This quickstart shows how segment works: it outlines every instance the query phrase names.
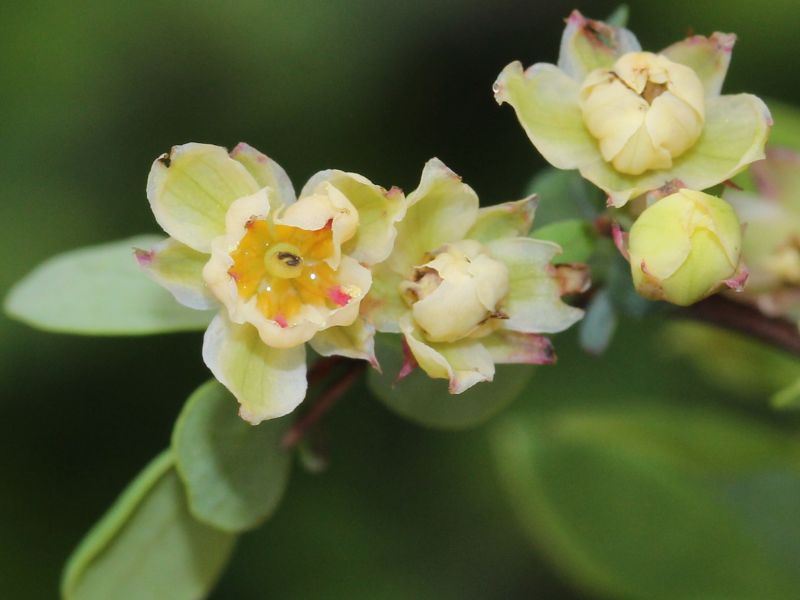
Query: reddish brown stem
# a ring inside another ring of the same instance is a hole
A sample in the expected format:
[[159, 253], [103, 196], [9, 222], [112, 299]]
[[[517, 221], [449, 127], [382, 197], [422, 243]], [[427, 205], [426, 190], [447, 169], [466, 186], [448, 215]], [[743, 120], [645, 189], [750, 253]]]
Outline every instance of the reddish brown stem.
[[297, 445], [305, 435], [335, 404], [353, 385], [365, 368], [366, 363], [354, 361], [349, 365], [349, 369], [329, 387], [322, 392], [314, 404], [303, 417], [296, 421], [283, 437], [282, 444], [284, 448], [289, 449]]
[[315, 363], [308, 372], [307, 378], [309, 386], [312, 386], [319, 383], [327, 377], [334, 367], [343, 362], [345, 359], [339, 356], [323, 357]]
[[722, 296], [713, 296], [681, 311], [677, 314], [696, 320], [711, 323], [718, 326], [734, 330], [765, 342], [773, 346], [800, 357], [800, 333], [796, 324], [781, 318], [768, 317], [764, 315], [754, 307], [731, 300]]

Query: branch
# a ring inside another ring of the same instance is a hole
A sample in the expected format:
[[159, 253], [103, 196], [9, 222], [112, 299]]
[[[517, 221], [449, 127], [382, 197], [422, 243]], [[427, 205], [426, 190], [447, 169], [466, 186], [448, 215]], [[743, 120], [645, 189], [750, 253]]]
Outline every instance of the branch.
[[754, 307], [731, 300], [722, 296], [717, 295], [706, 299], [694, 305], [681, 310], [676, 314], [695, 320], [710, 323], [724, 328], [731, 329], [760, 340], [794, 355], [800, 356], [800, 333], [797, 324], [781, 318], [769, 317], [763, 314]]
[[[287, 449], [296, 446], [305, 435], [335, 404], [341, 396], [345, 394], [356, 381], [365, 368], [366, 363], [361, 361], [352, 361], [348, 366], [348, 370], [329, 387], [322, 392], [315, 403], [302, 418], [295, 422], [282, 438], [282, 446]], [[329, 364], [328, 369], [333, 367]]]

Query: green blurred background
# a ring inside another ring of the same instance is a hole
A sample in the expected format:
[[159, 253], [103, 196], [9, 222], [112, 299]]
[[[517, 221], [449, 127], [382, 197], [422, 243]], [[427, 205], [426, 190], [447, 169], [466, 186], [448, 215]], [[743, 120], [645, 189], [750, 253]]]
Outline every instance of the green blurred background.
[[[230, 146], [245, 140], [273, 157], [287, 170], [298, 188], [316, 170], [333, 167], [356, 171], [387, 187], [414, 188], [424, 161], [438, 155], [490, 202], [517, 198], [542, 164], [508, 108], [495, 106], [490, 84], [508, 61], [555, 61], [563, 22], [574, 3], [496, 0], [368, 1], [99, 2], [4, 2], [0, 27], [0, 153], [0, 290], [4, 291], [44, 258], [71, 248], [157, 230], [143, 192], [151, 160], [174, 144], [200, 140]], [[258, 531], [244, 537], [213, 598], [252, 598], [592, 598], [621, 586], [565, 555], [557, 530], [535, 525], [532, 543], [504, 489], [490, 442], [515, 423], [547, 423], [557, 411], [618, 405], [623, 397], [682, 411], [702, 407], [764, 428], [766, 437], [789, 439], [796, 423], [769, 413], [764, 401], [771, 388], [794, 377], [794, 365], [769, 356], [753, 367], [751, 346], [737, 347], [746, 382], [718, 386], [705, 365], [693, 365], [673, 351], [688, 339], [652, 320], [622, 323], [622, 332], [603, 359], [588, 357], [577, 348], [573, 333], [558, 337], [559, 365], [538, 372], [525, 396], [493, 424], [461, 434], [428, 431], [395, 417], [362, 390], [344, 401], [328, 421], [332, 466], [319, 477], [297, 471], [278, 515]], [[80, 338], [36, 332], [0, 316], [0, 582], [2, 598], [54, 598], [64, 558], [135, 473], [168, 442], [172, 423], [187, 395], [208, 376], [200, 358], [200, 333], [133, 339]], [[739, 36], [726, 91], [748, 91], [790, 103], [800, 99], [800, 80], [791, 73], [799, 48], [796, 1], [631, 2], [631, 26], [647, 49], [661, 48], [689, 32], [734, 31]], [[555, 475], [561, 490], [557, 506], [574, 499], [576, 514], [589, 515], [604, 499], [625, 513], [630, 490], [592, 469], [591, 462], [560, 454], [549, 465], [573, 465]], [[776, 556], [799, 556], [800, 525], [787, 523], [800, 509], [800, 486], [794, 478], [778, 479], [771, 489], [779, 501], [753, 511], [774, 515], [766, 527], [778, 535]], [[720, 555], [709, 564], [713, 577], [733, 576], [750, 557], [736, 555], [689, 501], [687, 528], [699, 528], [700, 547], [687, 549], [688, 556]], [[671, 537], [683, 527], [684, 513], [659, 532], [656, 523], [638, 523], [641, 553], [660, 561], [661, 535]], [[667, 555], [664, 579], [708, 576], [705, 564], [670, 565]], [[583, 13], [600, 19], [612, 11], [616, 2], [579, 2]], [[589, 528], [583, 533], [607, 540], [608, 531]], [[763, 598], [785, 597], [765, 584]]]

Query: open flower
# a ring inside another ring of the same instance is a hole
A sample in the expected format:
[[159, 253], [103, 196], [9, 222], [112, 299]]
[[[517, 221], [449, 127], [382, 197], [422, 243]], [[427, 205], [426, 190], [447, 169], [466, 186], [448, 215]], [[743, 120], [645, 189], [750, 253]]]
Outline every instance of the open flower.
[[535, 147], [555, 168], [580, 170], [581, 175], [605, 191], [612, 205], [619, 207], [646, 192], [675, 185], [701, 190], [725, 181], [764, 155], [763, 150], [772, 121], [765, 103], [750, 94], [720, 95], [735, 39], [733, 34], [715, 33], [709, 37], [693, 36], [674, 44], [656, 54], [643, 51], [631, 31], [584, 18], [577, 10], [570, 15], [562, 38], [558, 66], [539, 62], [525, 71], [519, 62], [510, 63], [500, 74], [493, 88], [497, 102], [510, 104]]
[[398, 189], [387, 192], [359, 175], [327, 170], [312, 177], [296, 201], [292, 185], [281, 167], [251, 147], [241, 143], [230, 154], [220, 146], [193, 143], [177, 146], [153, 163], [146, 190], [156, 220], [171, 237], [152, 250], [136, 252], [141, 265], [180, 302], [195, 309], [222, 308], [205, 333], [202, 357], [216, 378], [239, 400], [241, 417], [253, 423], [289, 413], [304, 399], [306, 388], [305, 341], [323, 355], [336, 354], [374, 361], [371, 333], [358, 318], [359, 305], [373, 282], [368, 266], [387, 257], [393, 245], [396, 221], [402, 217], [405, 205]]
[[747, 289], [737, 299], [753, 302], [767, 315], [787, 317], [796, 321], [800, 320], [800, 154], [784, 148], [768, 148], [766, 160], [753, 164], [750, 171], [756, 190], [751, 192], [735, 189], [726, 189], [723, 197], [731, 203], [745, 226], [742, 253], [750, 272]]
[[[562, 302], [561, 294], [581, 290], [589, 282], [584, 270], [565, 265], [557, 269], [549, 262], [561, 249], [555, 244], [526, 237], [532, 225], [535, 206], [534, 197], [480, 209], [477, 194], [436, 158], [424, 167], [419, 187], [409, 196], [406, 216], [398, 225], [398, 233], [393, 253], [373, 270], [373, 286], [362, 304], [362, 315], [380, 331], [403, 333], [409, 357], [405, 372], [416, 363], [431, 377], [448, 379], [450, 393], [459, 394], [480, 381], [492, 381], [496, 363], [550, 364], [555, 359], [549, 340], [540, 334], [560, 332], [580, 319], [583, 312]], [[567, 276], [567, 270], [582, 274], [577, 278]]]

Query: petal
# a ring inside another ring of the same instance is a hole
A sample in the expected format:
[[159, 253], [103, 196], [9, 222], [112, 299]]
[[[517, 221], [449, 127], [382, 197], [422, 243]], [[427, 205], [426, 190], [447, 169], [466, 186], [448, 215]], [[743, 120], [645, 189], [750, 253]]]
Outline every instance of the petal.
[[491, 355], [477, 340], [466, 340], [458, 343], [438, 344], [429, 344], [422, 340], [421, 333], [406, 321], [402, 326], [406, 342], [418, 364], [431, 378], [449, 379], [449, 390], [451, 394], [460, 394], [479, 382], [493, 380], [495, 370]]
[[707, 99], [705, 126], [700, 139], [680, 157], [675, 160], [671, 169], [647, 172], [637, 176], [621, 174], [610, 165], [601, 160], [581, 167], [580, 172], [587, 179], [605, 191], [609, 196], [609, 202], [616, 207], [621, 207], [633, 198], [676, 181], [683, 187], [699, 190], [704, 190], [731, 178], [752, 163], [765, 157], [764, 147], [772, 122], [768, 108], [758, 97], [747, 94], [716, 96]]
[[277, 163], [262, 153], [242, 141], [230, 152], [230, 157], [243, 165], [261, 188], [266, 187], [270, 189], [270, 200], [273, 210], [292, 204], [297, 199], [291, 181], [283, 168]]
[[252, 194], [259, 189], [257, 182], [240, 163], [230, 158], [225, 148], [206, 144], [191, 143], [180, 146], [176, 146], [167, 154], [162, 155], [153, 164], [147, 181], [147, 194], [151, 208], [158, 223], [173, 238], [200, 252], [209, 252], [211, 239], [224, 233], [225, 215], [229, 206], [238, 198]]
[[629, 52], [641, 51], [641, 47], [634, 34], [625, 28], [614, 27], [602, 22], [585, 18], [579, 11], [574, 10], [567, 20], [567, 25], [562, 35], [558, 63], [558, 67], [571, 77], [581, 82], [592, 70], [599, 68], [610, 68], [619, 56]]
[[737, 37], [733, 34], [716, 32], [709, 37], [699, 35], [691, 36], [664, 49], [660, 53], [673, 61], [687, 66], [693, 69], [703, 84], [706, 96], [719, 96], [731, 58], [732, 50]]
[[378, 263], [386, 259], [392, 250], [396, 235], [396, 223], [403, 218], [406, 210], [405, 199], [401, 190], [394, 188], [388, 191], [357, 174], [334, 170], [327, 170], [315, 174], [302, 189], [301, 196], [311, 195], [318, 186], [324, 182], [328, 182], [340, 191], [357, 208], [359, 227], [354, 237], [345, 244], [343, 251], [363, 263], [369, 265]]
[[475, 223], [466, 235], [466, 239], [473, 239], [484, 243], [498, 238], [524, 236], [528, 235], [532, 227], [538, 202], [538, 197], [534, 194], [522, 200], [507, 202], [479, 209], [477, 219]]
[[398, 233], [394, 251], [388, 260], [392, 268], [399, 273], [409, 273], [414, 266], [427, 262], [424, 258], [426, 253], [434, 251], [446, 243], [463, 239], [476, 220], [479, 207], [479, 198], [472, 188], [462, 182], [460, 178], [438, 159], [434, 158], [427, 162], [423, 170], [419, 187], [407, 197], [407, 211], [403, 220], [397, 225]]
[[548, 162], [560, 169], [573, 169], [601, 158], [597, 144], [585, 126], [579, 103], [580, 83], [572, 79], [565, 73], [553, 65], [544, 63], [535, 64], [524, 72], [521, 63], [513, 62], [502, 71], [494, 86], [495, 98], [499, 104], [507, 101], [514, 109], [518, 119], [536, 148]]
[[766, 160], [753, 164], [750, 172], [758, 190], [765, 197], [778, 200], [785, 208], [795, 211], [800, 212], [800, 171], [800, 153], [784, 148], [771, 147], [766, 152]]
[[509, 292], [501, 308], [509, 317], [501, 322], [504, 329], [528, 333], [556, 333], [568, 328], [583, 316], [583, 311], [565, 304], [561, 299], [558, 279], [549, 273], [549, 264], [554, 255], [560, 252], [559, 246], [554, 243], [519, 237], [503, 239], [490, 242], [487, 246], [492, 256], [506, 264], [509, 270]]
[[612, 165], [602, 160], [580, 167], [580, 172], [582, 176], [603, 190], [608, 196], [608, 204], [618, 208], [624, 206], [628, 201], [645, 193], [667, 185], [676, 178], [672, 170], [648, 171], [640, 175], [626, 175], [615, 170]]
[[769, 109], [758, 97], [748, 94], [738, 94], [709, 98], [707, 102], [705, 128], [699, 141], [675, 162], [672, 170], [674, 177], [683, 182], [686, 187], [697, 190], [706, 189], [731, 178], [752, 163], [765, 158], [764, 149], [772, 122]]
[[230, 207], [225, 216], [226, 231], [224, 235], [219, 236], [212, 241], [210, 256], [202, 271], [202, 276], [212, 294], [228, 309], [230, 315], [235, 323], [244, 323], [244, 316], [238, 314], [240, 302], [237, 286], [229, 271], [234, 264], [230, 254], [238, 245], [245, 233], [248, 221], [252, 218], [264, 219], [270, 213], [270, 206], [267, 187], [254, 194], [237, 199]]
[[374, 344], [375, 328], [362, 318], [358, 318], [352, 325], [340, 327], [334, 327], [318, 332], [309, 342], [314, 351], [323, 356], [331, 356], [336, 355], [356, 359], [368, 361], [374, 368], [379, 369], [379, 365], [375, 354]]
[[556, 357], [550, 340], [543, 336], [536, 334], [511, 331], [497, 331], [485, 337], [480, 340], [489, 352], [495, 364], [552, 364], [556, 362]]
[[237, 325], [230, 322], [223, 312], [212, 321], [205, 335], [203, 347], [203, 359], [215, 377], [230, 390], [240, 404], [240, 417], [255, 425], [265, 420], [287, 415], [303, 401], [307, 389], [305, 351], [304, 344], [288, 349], [271, 348], [262, 342], [255, 328], [248, 325]]
[[400, 293], [400, 285], [404, 278], [388, 267], [387, 263], [382, 263], [372, 268], [373, 281], [368, 296], [361, 302], [361, 314], [381, 332], [396, 333], [400, 332], [399, 324], [400, 320], [409, 310]]
[[168, 238], [150, 249], [135, 249], [135, 255], [139, 264], [150, 277], [173, 294], [177, 301], [190, 308], [205, 310], [218, 306], [218, 302], [203, 280], [203, 268], [210, 258], [208, 254], [198, 252], [171, 238]]
[[283, 210], [274, 217], [274, 223], [296, 227], [312, 231], [321, 229], [328, 226], [332, 227], [334, 253], [324, 261], [334, 269], [338, 268], [342, 245], [356, 235], [359, 225], [359, 214], [355, 207], [346, 196], [329, 182], [321, 182], [310, 195], [302, 194], [299, 200]]
[[337, 277], [341, 288], [350, 298], [346, 305], [332, 311], [327, 317], [325, 323], [326, 327], [350, 325], [355, 321], [358, 315], [360, 302], [367, 294], [372, 284], [372, 274], [370, 270], [363, 266], [353, 258], [348, 256], [343, 256], [337, 273]]

